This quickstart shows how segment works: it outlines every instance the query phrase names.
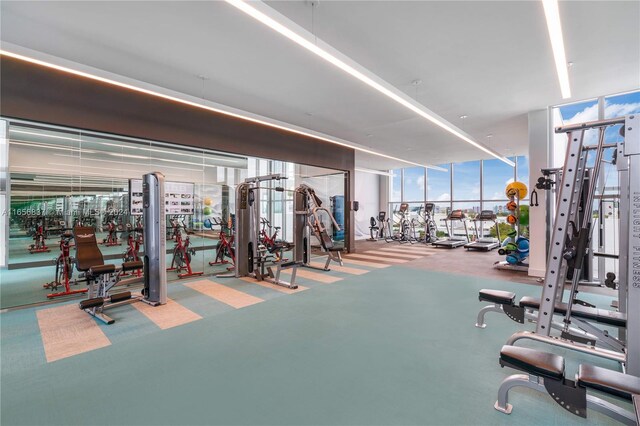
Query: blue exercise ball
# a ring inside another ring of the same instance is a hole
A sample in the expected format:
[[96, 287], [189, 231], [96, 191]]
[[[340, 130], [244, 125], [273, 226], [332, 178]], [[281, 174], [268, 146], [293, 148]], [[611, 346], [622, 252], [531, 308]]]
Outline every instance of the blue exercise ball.
[[529, 251], [529, 240], [526, 238], [520, 237], [516, 242], [516, 244], [520, 253], [528, 253]]
[[520, 262], [521, 261], [521, 257], [519, 253], [515, 252], [512, 252], [506, 256], [506, 259], [507, 263], [512, 264], [516, 264]]

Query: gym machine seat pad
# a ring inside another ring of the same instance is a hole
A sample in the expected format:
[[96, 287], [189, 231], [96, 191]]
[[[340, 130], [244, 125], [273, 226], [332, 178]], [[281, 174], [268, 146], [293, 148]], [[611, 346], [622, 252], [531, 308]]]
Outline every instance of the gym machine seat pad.
[[640, 394], [640, 378], [615, 371], [587, 364], [580, 364], [578, 372], [578, 384], [584, 387], [590, 388], [631, 401], [633, 394]]
[[95, 276], [114, 273], [116, 269], [116, 266], [112, 264], [104, 264], [106, 265], [101, 265], [91, 266], [89, 269], [89, 275], [94, 276]]
[[565, 366], [563, 357], [553, 354], [528, 348], [505, 345], [500, 352], [500, 363], [503, 367], [505, 363], [511, 367], [528, 373], [540, 376], [559, 380], [564, 377]]
[[501, 304], [513, 304], [515, 300], [516, 294], [512, 292], [498, 290], [484, 289], [479, 290], [479, 300], [484, 301]]

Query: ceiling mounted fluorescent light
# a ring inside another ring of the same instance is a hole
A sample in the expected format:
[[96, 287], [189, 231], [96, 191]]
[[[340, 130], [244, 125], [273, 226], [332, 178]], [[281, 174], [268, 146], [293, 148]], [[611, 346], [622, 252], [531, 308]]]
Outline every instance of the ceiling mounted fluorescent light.
[[571, 98], [571, 94], [564, 43], [560, 17], [558, 0], [542, 0], [548, 30], [554, 56], [555, 63], [563, 99]]
[[391, 177], [393, 175], [390, 173], [377, 170], [356, 167], [355, 170], [356, 171], [373, 174]]
[[[471, 137], [419, 103], [409, 98], [405, 94], [353, 61], [353, 66], [340, 59], [336, 55], [342, 56], [346, 60], [350, 60], [333, 48], [335, 55], [320, 47], [316, 38], [306, 37], [272, 18], [268, 13], [275, 14], [274, 10], [260, 1], [247, 2], [242, 0], [224, 0], [228, 3], [318, 56], [403, 106], [464, 141], [513, 167], [515, 163], [475, 141]], [[328, 49], [331, 46], [325, 44]]]
[[400, 162], [417, 166], [431, 168], [431, 166], [427, 166], [364, 148], [355, 146], [338, 140], [274, 123], [202, 104], [129, 84], [124, 83], [85, 72], [62, 66], [34, 58], [0, 49], [0, 55], [6, 56], [38, 65], [90, 79], [104, 83], [168, 100], [201, 109], [207, 110], [269, 127], [276, 128], [281, 130], [334, 144], [358, 151]]

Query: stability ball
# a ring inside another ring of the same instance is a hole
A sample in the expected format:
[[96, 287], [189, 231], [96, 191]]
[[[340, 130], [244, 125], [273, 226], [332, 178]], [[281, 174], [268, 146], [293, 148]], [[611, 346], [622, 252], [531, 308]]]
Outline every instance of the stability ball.
[[528, 193], [527, 186], [521, 182], [516, 181], [507, 185], [505, 193], [508, 198], [513, 197], [517, 195], [519, 199], [524, 199]]

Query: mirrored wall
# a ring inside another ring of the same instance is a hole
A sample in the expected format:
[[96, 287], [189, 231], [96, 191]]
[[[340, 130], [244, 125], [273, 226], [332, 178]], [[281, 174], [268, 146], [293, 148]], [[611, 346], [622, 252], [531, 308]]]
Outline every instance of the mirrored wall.
[[[274, 191], [261, 191], [260, 209], [270, 236], [278, 229], [278, 238], [290, 241], [292, 234], [293, 212], [293, 189], [302, 182], [311, 185], [326, 205], [336, 209], [344, 203], [346, 173], [341, 171], [186, 147], [157, 142], [21, 122], [11, 122], [4, 133], [8, 152], [8, 168], [5, 205], [8, 213], [3, 216], [5, 259], [6, 266], [0, 269], [0, 301], [3, 308], [43, 302], [52, 290], [46, 286], [56, 279], [55, 262], [60, 253], [64, 233], [74, 226], [82, 225], [94, 227], [105, 262], [118, 263], [126, 259], [128, 251], [140, 240], [141, 217], [135, 189], [145, 173], [160, 171], [173, 189], [167, 194], [167, 264], [171, 264], [176, 232], [180, 232], [184, 243], [188, 242], [192, 254], [191, 267], [206, 274], [215, 274], [226, 270], [229, 265], [209, 265], [215, 258], [215, 249], [222, 232], [231, 235], [235, 210], [235, 186], [246, 178], [277, 173], [287, 179], [267, 183]], [[344, 230], [331, 232], [338, 243], [344, 239]], [[167, 272], [169, 281], [177, 279], [177, 273]], [[275, 191], [276, 186], [285, 187], [286, 191]]]

